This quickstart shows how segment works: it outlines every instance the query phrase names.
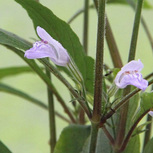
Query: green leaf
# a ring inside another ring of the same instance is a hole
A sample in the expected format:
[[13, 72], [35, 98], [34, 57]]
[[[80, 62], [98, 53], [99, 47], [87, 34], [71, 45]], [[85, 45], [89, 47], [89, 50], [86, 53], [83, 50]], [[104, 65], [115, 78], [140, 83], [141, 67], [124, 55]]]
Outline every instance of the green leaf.
[[32, 47], [32, 44], [25, 40], [12, 33], [9, 32], [2, 29], [0, 29], [0, 43], [3, 44], [11, 46], [18, 49], [25, 50], [26, 50]]
[[3, 78], [16, 75], [29, 72], [33, 72], [31, 68], [26, 66], [23, 66], [19, 67], [15, 67], [1, 68], [0, 71], [0, 79], [4, 79]]
[[3, 92], [4, 92], [18, 96], [27, 100], [45, 109], [47, 109], [47, 107], [44, 103], [39, 100], [38, 100], [23, 92], [19, 90], [4, 84], [0, 83], [0, 91]]
[[97, 146], [96, 153], [111, 153], [112, 152], [112, 148], [110, 144], [108, 139], [102, 129], [99, 129], [97, 141]]
[[4, 144], [0, 141], [0, 153], [12, 153]]
[[[128, 0], [107, 0], [107, 3], [110, 4], [121, 4], [128, 5], [128, 1], [127, 3]], [[152, 9], [153, 7], [148, 1], [149, 0], [144, 0], [143, 7], [143, 8], [148, 9]], [[137, 0], [130, 0], [133, 1], [136, 3]]]
[[141, 97], [140, 106], [135, 117], [135, 121], [144, 113], [148, 110], [152, 108], [153, 106], [153, 92], [147, 93], [148, 92], [144, 93], [141, 95]]
[[[18, 3], [27, 11], [34, 24], [35, 30], [37, 26], [39, 26], [45, 29], [51, 36], [62, 44], [64, 48], [66, 48], [69, 54], [73, 59], [81, 73], [84, 79], [86, 87], [89, 92], [93, 92], [93, 71], [94, 63], [92, 58], [90, 56], [90, 58], [85, 55], [83, 48], [76, 34], [75, 34], [67, 23], [63, 21], [53, 14], [53, 12], [46, 7], [37, 2], [33, 0], [14, 0]], [[89, 67], [90, 65], [90, 69]]]
[[153, 137], [152, 140], [151, 138], [145, 147], [143, 153], [152, 153], [153, 151]]
[[35, 71], [40, 77], [48, 86], [53, 92], [56, 95], [58, 95], [58, 93], [53, 85], [50, 81], [50, 80], [46, 75], [36, 63], [34, 60], [30, 60], [24, 57], [24, 52], [20, 50], [26, 50], [32, 47], [32, 44], [29, 43], [25, 40], [19, 37], [18, 36], [6, 31], [2, 29], [0, 29], [0, 44], [4, 45], [5, 46], [13, 51], [17, 54]]
[[140, 140], [139, 135], [132, 137], [129, 142], [126, 148], [123, 153], [140, 153]]
[[80, 153], [82, 150], [84, 144], [90, 133], [90, 128], [89, 126], [77, 125], [71, 125], [67, 127], [62, 131], [62, 132], [58, 141], [55, 148], [54, 153]]
[[[99, 128], [97, 140], [96, 153], [112, 153], [113, 149], [112, 151], [112, 146], [110, 144], [108, 139], [101, 128], [100, 130]], [[89, 153], [90, 143], [90, 137], [88, 137], [88, 138], [84, 144], [82, 151], [79, 153]]]

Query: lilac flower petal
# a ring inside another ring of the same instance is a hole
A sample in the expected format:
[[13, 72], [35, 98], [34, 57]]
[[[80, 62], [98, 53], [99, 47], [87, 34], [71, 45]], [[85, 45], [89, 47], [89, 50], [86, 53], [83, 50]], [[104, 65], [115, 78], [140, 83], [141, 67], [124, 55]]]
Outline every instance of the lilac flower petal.
[[153, 117], [153, 111], [150, 111], [147, 113]]
[[44, 29], [38, 26], [36, 30], [37, 30], [37, 33], [39, 37], [43, 40], [47, 41], [50, 45], [54, 46], [57, 51], [57, 54], [59, 49], [64, 49], [65, 50], [61, 44], [50, 36]]
[[33, 44], [33, 47], [25, 52], [25, 57], [29, 58], [30, 59], [43, 58], [48, 57], [57, 65], [62, 66], [66, 66], [70, 61], [70, 57], [67, 52], [67, 51], [59, 42], [54, 39], [42, 28], [38, 26], [37, 28], [37, 32], [39, 36], [42, 40], [43, 41], [39, 41]]
[[48, 42], [50, 46], [52, 46], [55, 56], [56, 54], [56, 59], [54, 56], [53, 59], [50, 55], [50, 59], [56, 64], [62, 66], [66, 66], [67, 64], [68, 62], [69, 64], [70, 58], [66, 50], [59, 42], [54, 39], [42, 28], [38, 26], [37, 28], [37, 32], [40, 38], [43, 40]]
[[144, 91], [148, 86], [148, 81], [146, 81], [146, 80], [142, 78], [142, 76], [140, 72], [143, 67], [143, 65], [141, 61], [140, 60], [136, 61], [134, 61], [134, 60], [130, 62], [123, 67], [122, 66], [121, 72], [120, 70], [116, 76], [115, 81], [116, 86], [119, 88], [124, 88], [128, 85], [132, 85], [135, 86], [140, 89]]
[[120, 88], [124, 88], [128, 85], [132, 85], [135, 86], [140, 89], [144, 91], [148, 86], [148, 81], [146, 81], [146, 80], [142, 78], [142, 75], [141, 78], [139, 78], [133, 75], [125, 75], [122, 79], [119, 84], [115, 84]]
[[44, 42], [39, 41], [35, 43], [34, 43], [32, 48], [31, 48], [25, 52], [25, 57], [29, 58], [27, 59], [33, 59], [40, 58], [51, 57], [49, 56], [56, 58], [56, 55], [55, 55], [51, 46], [47, 44], [42, 43]]
[[143, 64], [140, 59], [138, 61], [134, 60], [133, 60], [128, 63], [123, 67], [122, 67], [121, 71], [123, 72], [128, 71], [135, 71], [133, 70], [141, 71], [144, 66], [143, 65]]

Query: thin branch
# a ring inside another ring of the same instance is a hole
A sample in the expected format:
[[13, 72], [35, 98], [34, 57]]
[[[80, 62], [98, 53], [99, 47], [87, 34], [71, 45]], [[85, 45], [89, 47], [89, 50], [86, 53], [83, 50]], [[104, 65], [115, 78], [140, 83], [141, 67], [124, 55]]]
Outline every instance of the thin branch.
[[45, 67], [57, 77], [68, 89], [77, 100], [80, 104], [86, 113], [89, 118], [91, 118], [91, 113], [87, 106], [86, 105], [85, 101], [80, 96], [74, 89], [71, 85], [59, 72], [54, 66], [45, 59], [41, 59], [39, 60], [44, 66], [45, 64]]
[[125, 149], [128, 142], [131, 137], [132, 134], [134, 130], [138, 124], [141, 119], [150, 111], [150, 109], [146, 111], [137, 119], [137, 120], [133, 125], [129, 131], [124, 141], [123, 142], [123, 143], [119, 151], [120, 152], [124, 151], [124, 149]]
[[102, 128], [105, 134], [109, 140], [111, 145], [114, 146], [115, 142], [114, 139], [106, 128], [104, 124], [102, 127]]
[[[135, 90], [128, 94], [127, 96], [123, 97], [121, 101], [113, 108], [103, 117], [102, 118], [101, 120], [100, 127], [104, 125], [103, 124], [107, 121], [106, 120], [111, 117], [114, 113], [116, 113], [117, 110], [121, 107], [127, 102], [129, 102], [127, 101], [140, 91], [142, 90], [139, 89], [135, 89]], [[151, 80], [150, 82], [149, 80], [149, 85], [153, 84], [153, 80]]]

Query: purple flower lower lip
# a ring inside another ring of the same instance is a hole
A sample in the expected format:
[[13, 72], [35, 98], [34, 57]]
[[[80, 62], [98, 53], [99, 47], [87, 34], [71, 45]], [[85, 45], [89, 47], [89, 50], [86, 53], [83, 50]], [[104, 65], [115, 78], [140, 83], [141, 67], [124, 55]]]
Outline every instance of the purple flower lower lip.
[[37, 28], [37, 32], [39, 36], [41, 39], [41, 41], [38, 41], [34, 43], [32, 48], [31, 48], [25, 52], [25, 57], [29, 58], [30, 59], [43, 58], [48, 57], [57, 65], [61, 66], [65, 66], [70, 62], [70, 58], [68, 54], [66, 49], [57, 41], [50, 36], [44, 29], [38, 26]]
[[115, 79], [115, 83], [118, 88], [124, 88], [128, 85], [132, 85], [135, 86], [140, 89], [144, 91], [148, 86], [148, 81], [142, 78], [142, 74], [139, 72], [142, 70], [143, 66], [142, 62], [140, 60], [136, 61], [134, 60], [130, 62], [123, 67], [122, 68], [120, 72], [119, 71]]

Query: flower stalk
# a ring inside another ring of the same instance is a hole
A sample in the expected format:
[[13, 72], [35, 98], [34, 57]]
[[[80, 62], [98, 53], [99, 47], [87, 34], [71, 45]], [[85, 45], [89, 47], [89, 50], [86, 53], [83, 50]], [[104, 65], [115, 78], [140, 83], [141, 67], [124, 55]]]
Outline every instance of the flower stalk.
[[[137, 3], [136, 11], [135, 16], [133, 29], [131, 41], [129, 54], [128, 61], [129, 63], [130, 61], [135, 59], [136, 50], [138, 34], [139, 30], [139, 26], [141, 17], [141, 13], [143, 2], [143, 0], [138, 0]], [[118, 132], [116, 140], [116, 144], [115, 145], [117, 150], [119, 149], [123, 141], [125, 133], [126, 123], [128, 108], [128, 103], [127, 101], [126, 105], [123, 106], [120, 112], [120, 119], [118, 127]], [[124, 91], [123, 96], [126, 96], [130, 91], [130, 87], [127, 87]]]
[[91, 121], [92, 123], [91, 137], [90, 148], [89, 153], [95, 153], [96, 149], [97, 138], [99, 126], [98, 126], [100, 122], [101, 114], [101, 109], [102, 97], [103, 89], [102, 91], [103, 73], [103, 61], [104, 49], [104, 45], [105, 27], [105, 5], [106, 1], [104, 0], [99, 0], [98, 3], [98, 23], [97, 40], [97, 44], [96, 57], [95, 74], [95, 80], [94, 97], [93, 114]]
[[97, 40], [97, 46], [96, 57], [95, 74], [95, 80], [94, 97], [94, 103], [93, 112], [92, 121], [95, 122], [99, 122], [101, 117], [101, 110], [102, 92], [103, 92], [102, 90], [103, 72], [103, 65], [104, 45], [105, 27], [105, 0], [99, 0], [98, 7], [98, 23]]
[[[53, 153], [54, 151], [54, 150], [56, 143], [56, 127], [55, 116], [55, 112], [54, 103], [53, 94], [51, 90], [47, 87], [48, 99], [49, 114], [49, 120], [50, 134], [50, 145], [51, 149], [50, 147], [50, 152]], [[50, 79], [51, 81], [51, 76], [49, 71], [46, 69], [46, 74]]]

